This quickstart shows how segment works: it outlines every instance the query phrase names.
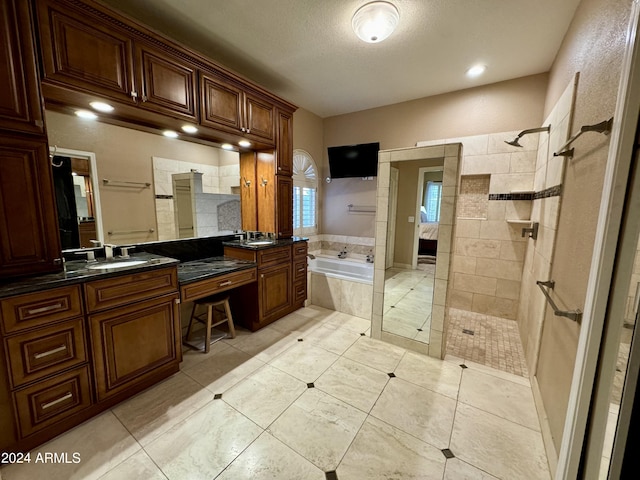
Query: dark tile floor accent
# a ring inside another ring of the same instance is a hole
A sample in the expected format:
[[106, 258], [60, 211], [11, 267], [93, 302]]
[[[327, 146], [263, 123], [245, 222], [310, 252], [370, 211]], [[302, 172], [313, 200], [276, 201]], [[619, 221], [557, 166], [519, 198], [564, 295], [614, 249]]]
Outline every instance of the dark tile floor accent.
[[338, 479], [336, 471], [331, 471], [329, 472], [325, 472], [325, 476], [326, 480], [338, 480]]
[[315, 388], [315, 386], [313, 382], [309, 382], [311, 383], [307, 383], [307, 387], [310, 388]]
[[451, 450], [447, 448], [441, 450], [443, 454], [447, 459], [454, 458], [455, 456]]
[[214, 400], [220, 399], [222, 398], [222, 394], [214, 394]]
[[397, 376], [392, 372], [387, 374], [389, 375], [388, 376], [391, 378], [395, 378]]

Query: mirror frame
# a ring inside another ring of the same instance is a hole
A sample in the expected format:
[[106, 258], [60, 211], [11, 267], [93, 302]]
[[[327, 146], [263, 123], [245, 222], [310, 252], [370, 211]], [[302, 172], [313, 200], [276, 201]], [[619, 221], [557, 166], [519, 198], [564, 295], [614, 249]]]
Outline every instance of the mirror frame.
[[[376, 207], [375, 258], [379, 259], [374, 266], [374, 286], [371, 337], [438, 358], [443, 358], [446, 346], [446, 330], [448, 314], [447, 309], [448, 284], [454, 238], [455, 214], [459, 188], [459, 170], [462, 144], [455, 143], [423, 147], [413, 147], [380, 151], [378, 155], [378, 165]], [[443, 160], [443, 183], [440, 220], [432, 312], [428, 344], [387, 332], [382, 330], [384, 298], [386, 244], [388, 221], [388, 212], [391, 162], [396, 162], [436, 159]]]

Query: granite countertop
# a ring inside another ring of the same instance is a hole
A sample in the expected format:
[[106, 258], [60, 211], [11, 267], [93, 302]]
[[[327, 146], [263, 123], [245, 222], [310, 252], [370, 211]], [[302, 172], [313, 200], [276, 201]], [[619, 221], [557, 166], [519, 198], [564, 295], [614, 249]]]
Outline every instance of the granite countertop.
[[213, 257], [181, 263], [178, 267], [178, 276], [179, 284], [183, 285], [233, 272], [252, 268], [256, 267], [257, 263], [225, 256]]
[[[142, 260], [146, 263], [119, 268], [93, 269], [87, 268], [95, 264], [88, 263], [84, 260], [65, 261], [65, 269], [60, 272], [31, 277], [0, 282], [0, 298], [65, 286], [111, 277], [153, 270], [170, 266], [177, 265], [180, 261], [175, 259], [147, 253], [132, 254], [129, 259], [115, 258], [112, 263], [130, 261]], [[97, 264], [108, 264], [103, 258]]]
[[[271, 240], [263, 239], [256, 239], [248, 241], [246, 240], [237, 240], [222, 242], [224, 246], [238, 247], [250, 250], [260, 250], [290, 245], [297, 242], [308, 241], [308, 238], [302, 237], [293, 237], [288, 239]], [[256, 244], [252, 244], [252, 242], [259, 242]]]

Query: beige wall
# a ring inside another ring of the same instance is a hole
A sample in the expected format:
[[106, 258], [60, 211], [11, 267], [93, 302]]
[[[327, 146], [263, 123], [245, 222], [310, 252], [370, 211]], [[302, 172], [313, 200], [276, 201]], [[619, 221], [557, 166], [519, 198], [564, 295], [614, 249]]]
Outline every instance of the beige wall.
[[[178, 140], [94, 121], [86, 121], [70, 115], [46, 111], [46, 122], [50, 147], [56, 145], [61, 148], [92, 152], [96, 154], [97, 174], [100, 183], [99, 190], [102, 210], [105, 241], [120, 244], [157, 240], [157, 229], [154, 191], [153, 187], [141, 189], [106, 186], [102, 185], [102, 179], [107, 179], [136, 182], [153, 182], [152, 156], [197, 163], [218, 165], [222, 159], [223, 164], [228, 163], [226, 153], [220, 149]], [[153, 227], [156, 232], [145, 234], [107, 236], [106, 231], [145, 230]]]
[[[525, 129], [541, 125], [547, 85], [547, 74], [541, 74], [498, 83], [425, 98], [388, 106], [324, 119], [324, 145], [322, 155], [322, 168], [325, 176], [329, 174], [326, 147], [358, 143], [379, 142], [381, 150], [414, 146], [420, 141]], [[373, 217], [367, 221], [356, 221], [345, 212], [342, 204], [355, 203], [374, 205], [376, 184], [358, 179], [339, 179], [324, 187], [323, 199], [326, 203], [321, 215], [322, 233], [363, 236], [363, 231], [373, 232]], [[341, 196], [341, 203], [331, 203], [332, 196]]]
[[[619, 83], [631, 0], [583, 0], [578, 8], [551, 70], [545, 110], [550, 111], [575, 73], [581, 72], [577, 90], [574, 117], [571, 128], [573, 133], [583, 125], [590, 125], [607, 119], [613, 115]], [[599, 204], [610, 138], [597, 133], [582, 136], [575, 144], [575, 157], [567, 163], [557, 233], [554, 258], [550, 275], [556, 281], [555, 294], [568, 309], [583, 308], [593, 249]], [[538, 382], [555, 445], [559, 449], [563, 429], [575, 359], [580, 326], [570, 321], [560, 320], [547, 309], [537, 370]]]

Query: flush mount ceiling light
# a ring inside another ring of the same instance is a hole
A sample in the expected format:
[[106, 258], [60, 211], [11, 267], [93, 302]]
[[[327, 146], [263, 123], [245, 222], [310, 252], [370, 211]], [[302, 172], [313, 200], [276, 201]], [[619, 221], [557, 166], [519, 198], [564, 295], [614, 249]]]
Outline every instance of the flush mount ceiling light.
[[483, 74], [486, 70], [486, 65], [478, 64], [471, 67], [466, 71], [466, 75], [471, 78], [474, 78], [479, 76]]
[[75, 110], [75, 115], [79, 117], [84, 119], [88, 119], [92, 120], [97, 118], [97, 115], [87, 110], [77, 110], [76, 112]]
[[90, 102], [90, 106], [94, 109], [101, 112], [106, 112], [106, 113], [114, 111], [114, 107], [107, 103], [98, 101], [93, 101], [95, 102]]
[[239, 146], [246, 148], [251, 146], [252, 145], [250, 141], [246, 140], [240, 140], [238, 143]]
[[197, 127], [196, 127], [192, 125], [184, 125], [180, 128], [186, 133], [190, 133], [192, 134], [197, 132], [198, 131]]
[[228, 143], [223, 143], [221, 146], [222, 149], [227, 150], [232, 150], [234, 149], [233, 145], [232, 145]]
[[393, 4], [382, 1], [376, 1], [364, 5], [356, 11], [352, 19], [352, 27], [357, 36], [362, 40], [368, 43], [378, 43], [389, 37], [396, 27], [399, 20], [399, 13], [397, 9]]
[[179, 136], [178, 133], [172, 130], [166, 130], [162, 132], [164, 136], [170, 138], [176, 138]]

